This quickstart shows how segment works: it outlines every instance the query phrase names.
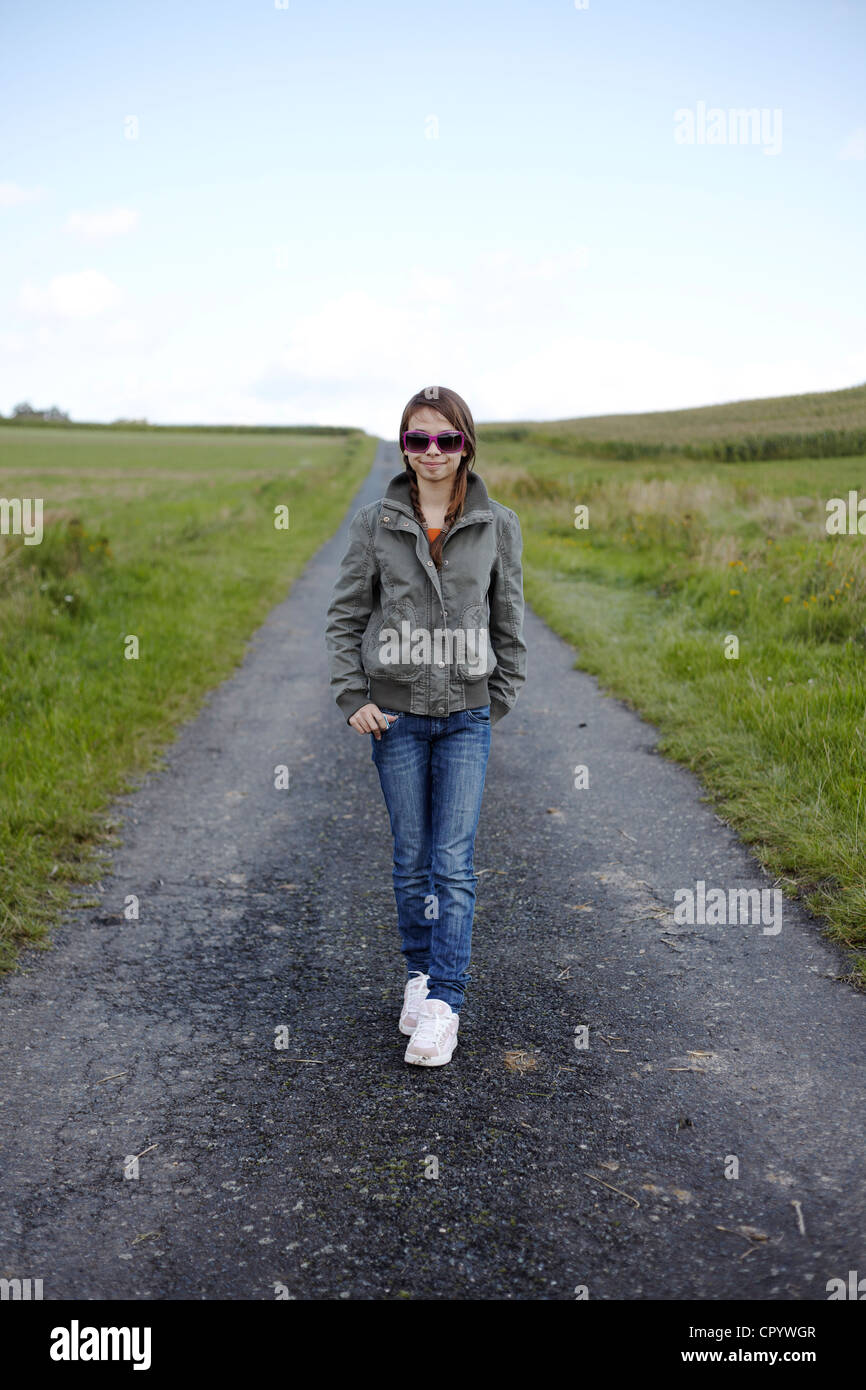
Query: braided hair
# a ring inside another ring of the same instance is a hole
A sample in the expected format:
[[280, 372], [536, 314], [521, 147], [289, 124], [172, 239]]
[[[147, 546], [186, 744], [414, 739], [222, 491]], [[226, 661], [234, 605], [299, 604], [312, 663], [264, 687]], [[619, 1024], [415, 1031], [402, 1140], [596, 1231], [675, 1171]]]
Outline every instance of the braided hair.
[[[461, 460], [453, 480], [451, 496], [442, 527], [439, 533], [433, 540], [429, 540], [430, 555], [438, 571], [441, 567], [441, 552], [446, 534], [462, 512], [466, 494], [468, 469], [465, 459]], [[420, 502], [417, 472], [407, 463], [406, 467], [409, 474], [409, 490], [414, 513], [423, 529], [427, 528]]]

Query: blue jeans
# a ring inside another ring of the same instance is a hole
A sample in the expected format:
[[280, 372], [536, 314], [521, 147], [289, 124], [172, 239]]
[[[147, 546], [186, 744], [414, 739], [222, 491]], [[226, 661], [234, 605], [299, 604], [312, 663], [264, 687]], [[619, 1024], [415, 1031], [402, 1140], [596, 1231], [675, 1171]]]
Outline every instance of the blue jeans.
[[429, 998], [445, 1001], [458, 1013], [467, 986], [477, 878], [473, 863], [474, 842], [479, 819], [491, 737], [490, 709], [488, 705], [443, 716], [423, 716], [383, 709], [399, 716], [377, 742], [371, 733], [372, 757], [379, 775], [394, 838], [393, 881], [402, 946], [408, 973], [418, 970], [428, 975]]

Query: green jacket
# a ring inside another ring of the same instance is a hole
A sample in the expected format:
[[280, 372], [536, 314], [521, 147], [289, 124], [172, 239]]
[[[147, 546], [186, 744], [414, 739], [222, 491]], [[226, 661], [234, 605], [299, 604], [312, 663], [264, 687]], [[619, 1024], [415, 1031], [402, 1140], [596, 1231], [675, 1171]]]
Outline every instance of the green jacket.
[[389, 710], [436, 717], [489, 704], [492, 724], [512, 709], [526, 674], [526, 648], [523, 638], [524, 605], [521, 560], [522, 538], [517, 513], [490, 498], [481, 477], [470, 469], [463, 513], [443, 540], [441, 571], [431, 561], [427, 536], [413, 514], [406, 471], [392, 477], [383, 499], [362, 507], [350, 521], [348, 545], [339, 570], [327, 616], [326, 635], [331, 690], [347, 721], [369, 700]]

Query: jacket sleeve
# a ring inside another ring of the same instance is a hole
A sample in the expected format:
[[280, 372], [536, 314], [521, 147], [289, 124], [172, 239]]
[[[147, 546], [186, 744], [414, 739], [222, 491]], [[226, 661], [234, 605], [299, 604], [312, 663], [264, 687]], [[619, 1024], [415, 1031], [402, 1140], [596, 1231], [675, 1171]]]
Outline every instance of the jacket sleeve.
[[524, 606], [522, 564], [522, 535], [517, 513], [509, 512], [500, 543], [488, 593], [490, 609], [490, 640], [498, 663], [488, 678], [492, 725], [513, 708], [520, 687], [526, 679], [526, 648], [523, 636]]
[[372, 532], [363, 509], [356, 513], [350, 522], [347, 547], [340, 565], [327, 615], [325, 640], [328, 656], [330, 687], [338, 706], [347, 720], [368, 701], [368, 684], [361, 657], [362, 639], [374, 605], [374, 583], [378, 578]]

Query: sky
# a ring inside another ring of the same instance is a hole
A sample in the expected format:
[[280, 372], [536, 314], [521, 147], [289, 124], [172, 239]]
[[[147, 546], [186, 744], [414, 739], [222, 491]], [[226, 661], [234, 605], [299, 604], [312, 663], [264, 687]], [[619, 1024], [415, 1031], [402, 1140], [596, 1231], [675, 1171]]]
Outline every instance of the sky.
[[144, 418], [157, 423], [348, 424], [395, 439], [404, 402], [424, 386], [443, 384], [462, 394], [477, 421], [537, 420], [673, 408], [858, 385], [866, 380], [864, 241], [866, 165], [866, 0], [657, 0], [366, 0], [150, 0], [145, 4], [3, 2], [0, 8], [0, 410], [57, 405], [77, 420]]

